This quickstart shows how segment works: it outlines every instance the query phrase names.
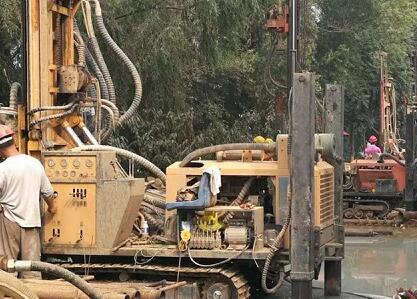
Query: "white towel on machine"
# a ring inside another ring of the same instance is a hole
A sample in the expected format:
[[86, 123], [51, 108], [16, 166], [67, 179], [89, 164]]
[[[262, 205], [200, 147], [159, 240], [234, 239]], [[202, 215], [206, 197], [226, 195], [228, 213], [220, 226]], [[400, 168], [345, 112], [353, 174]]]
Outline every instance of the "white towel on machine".
[[209, 167], [203, 172], [210, 174], [210, 190], [212, 194], [212, 195], [216, 195], [220, 192], [221, 182], [221, 172], [219, 168], [217, 167]]

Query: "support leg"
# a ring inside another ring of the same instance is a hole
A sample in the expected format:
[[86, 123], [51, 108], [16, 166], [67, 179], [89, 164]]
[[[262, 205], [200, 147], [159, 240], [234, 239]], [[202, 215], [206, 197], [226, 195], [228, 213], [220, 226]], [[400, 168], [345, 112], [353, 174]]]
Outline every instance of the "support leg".
[[312, 299], [312, 281], [295, 281], [293, 280], [291, 284], [292, 291], [291, 294], [291, 299]]
[[325, 273], [324, 290], [325, 296], [340, 296], [341, 292], [341, 280], [342, 270], [341, 261], [325, 261]]

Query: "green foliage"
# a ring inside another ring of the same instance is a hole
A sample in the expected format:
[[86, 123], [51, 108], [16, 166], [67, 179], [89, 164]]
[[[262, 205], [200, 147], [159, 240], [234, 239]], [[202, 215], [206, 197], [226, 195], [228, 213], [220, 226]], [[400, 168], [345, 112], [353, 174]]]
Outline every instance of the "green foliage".
[[[199, 147], [227, 142], [250, 141], [256, 134], [274, 138], [279, 131], [283, 116], [276, 113], [277, 94], [285, 97], [285, 90], [271, 84], [270, 77], [282, 85], [286, 84], [286, 57], [271, 49], [276, 42], [264, 28], [265, 16], [276, 0], [142, 0], [101, 0], [105, 22], [111, 35], [139, 69], [143, 83], [143, 99], [138, 112], [125, 127], [119, 130], [112, 143], [139, 153], [163, 168]], [[416, 5], [414, 0], [304, 0], [301, 15], [300, 67], [315, 71], [320, 79], [316, 89], [320, 99], [324, 83], [342, 83], [346, 89], [346, 129], [359, 138], [378, 128], [379, 51], [389, 52], [389, 67], [398, 91], [398, 99], [410, 93], [410, 73], [409, 62], [416, 19]], [[11, 81], [22, 79], [20, 28], [21, 24], [19, 0], [3, 0], [0, 16], [0, 70], [5, 69]], [[122, 111], [127, 109], [133, 94], [133, 85], [126, 69], [106, 45], [101, 45], [117, 89], [118, 105]], [[6, 78], [0, 74], [0, 100], [6, 103], [9, 89]]]
[[397, 102], [401, 102], [402, 97], [410, 94], [411, 73], [410, 64], [410, 56], [413, 45], [413, 38], [416, 25], [416, 3], [412, 0], [400, 0], [396, 1], [384, 0], [377, 1], [371, 0], [353, 1], [331, 0], [319, 0], [317, 8], [319, 15], [319, 34], [317, 43], [316, 62], [315, 69], [320, 73], [323, 83], [337, 82], [343, 84], [346, 89], [345, 108], [346, 112], [345, 125], [352, 135], [356, 137], [356, 143], [362, 145], [364, 136], [379, 131], [379, 103], [378, 98], [380, 71], [379, 52], [384, 51], [388, 53], [388, 65], [397, 90]]
[[21, 49], [22, 45], [20, 29], [21, 28], [20, 1], [12, 0], [1, 0], [0, 23], [0, 102], [4, 104], [8, 103], [9, 91], [9, 85], [5, 77], [4, 72], [5, 72], [11, 82], [21, 80]]
[[[137, 152], [164, 168], [173, 162], [184, 157], [190, 151], [198, 147], [227, 142], [250, 141], [254, 135], [264, 134], [272, 137], [276, 135], [276, 119], [274, 114], [273, 99], [263, 88], [263, 72], [267, 61], [264, 55], [270, 47], [269, 36], [263, 28], [264, 14], [274, 1], [242, 0], [174, 1], [107, 1], [103, 7], [105, 20], [112, 35], [131, 58], [139, 68], [143, 81], [144, 97], [138, 114], [113, 142], [121, 146]], [[132, 91], [129, 81], [124, 77], [114, 76], [120, 105], [126, 107]], [[115, 60], [109, 60], [109, 66], [113, 74], [126, 73], [125, 69]], [[110, 52], [104, 56], [114, 57]]]

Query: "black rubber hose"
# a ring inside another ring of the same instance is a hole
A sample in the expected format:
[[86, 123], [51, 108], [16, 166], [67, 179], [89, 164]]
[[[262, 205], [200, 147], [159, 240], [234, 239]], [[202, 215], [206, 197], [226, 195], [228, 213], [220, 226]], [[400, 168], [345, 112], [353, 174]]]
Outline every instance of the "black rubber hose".
[[203, 156], [221, 151], [234, 150], [263, 150], [267, 152], [273, 152], [276, 148], [276, 143], [235, 143], [231, 144], [226, 144], [211, 146], [199, 149], [196, 150], [186, 156], [182, 161], [179, 166], [184, 168], [191, 161]]
[[140, 104], [142, 97], [142, 84], [140, 76], [138, 71], [135, 66], [125, 53], [121, 49], [112, 38], [108, 32], [105, 26], [101, 12], [99, 1], [94, 1], [96, 6], [96, 21], [98, 28], [99, 33], [100, 33], [104, 40], [122, 61], [127, 67], [133, 79], [135, 90], [134, 96], [130, 106], [126, 112], [122, 115], [118, 123], [118, 126], [121, 126], [134, 115], [138, 108]]
[[39, 261], [30, 261], [30, 271], [40, 271], [44, 273], [51, 274], [59, 278], [61, 278], [77, 287], [89, 297], [95, 299], [102, 299], [103, 297], [102, 295], [84, 280], [75, 274], [59, 266]]

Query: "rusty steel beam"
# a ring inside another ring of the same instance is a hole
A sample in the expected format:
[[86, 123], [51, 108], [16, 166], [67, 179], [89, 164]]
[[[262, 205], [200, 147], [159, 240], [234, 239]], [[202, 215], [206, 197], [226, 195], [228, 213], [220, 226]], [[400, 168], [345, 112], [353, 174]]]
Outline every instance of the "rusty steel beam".
[[404, 197], [404, 202], [405, 206], [408, 211], [415, 211], [417, 208], [417, 184], [415, 183], [417, 178], [417, 164], [413, 161], [415, 161], [417, 155], [416, 151], [417, 141], [417, 112], [414, 110], [412, 110], [407, 112], [406, 119], [406, 150], [405, 154], [406, 166], [406, 185]]
[[293, 80], [294, 84], [292, 93], [291, 122], [291, 182], [292, 187], [291, 189], [292, 197], [291, 206], [292, 210], [291, 231], [291, 274], [292, 294], [291, 298], [296, 299], [308, 299], [312, 298], [312, 280], [314, 277], [314, 257], [313, 236], [314, 232], [313, 221], [314, 217], [312, 208], [313, 204], [314, 156], [315, 110], [314, 75], [310, 73], [295, 73]]
[[[335, 154], [341, 159], [332, 159], [331, 163], [334, 168], [335, 191], [334, 204], [335, 226], [335, 231], [336, 241], [343, 246], [336, 251], [336, 257], [343, 257], [344, 253], [344, 237], [343, 214], [343, 173], [344, 169], [343, 158], [343, 141], [344, 119], [344, 88], [340, 85], [335, 85], [327, 84], [325, 94], [325, 106], [326, 110], [325, 129], [325, 133], [330, 133], [335, 135]], [[325, 271], [324, 294], [330, 296], [339, 296], [341, 293], [342, 269], [341, 264], [341, 260], [325, 260]]]

